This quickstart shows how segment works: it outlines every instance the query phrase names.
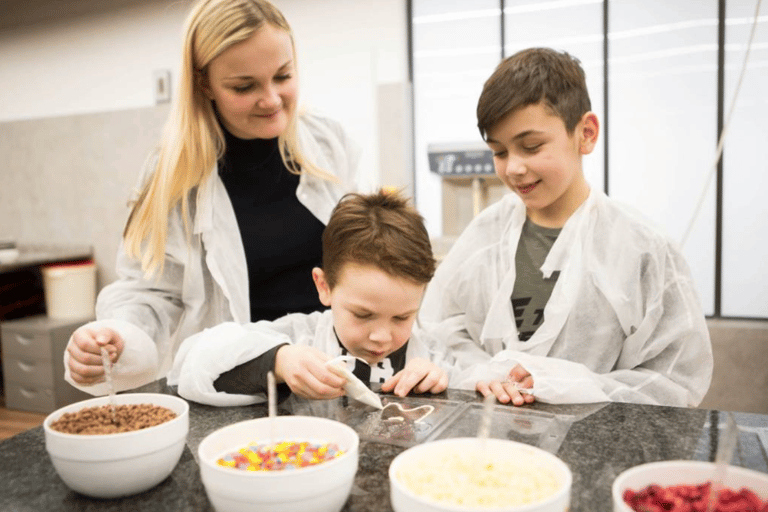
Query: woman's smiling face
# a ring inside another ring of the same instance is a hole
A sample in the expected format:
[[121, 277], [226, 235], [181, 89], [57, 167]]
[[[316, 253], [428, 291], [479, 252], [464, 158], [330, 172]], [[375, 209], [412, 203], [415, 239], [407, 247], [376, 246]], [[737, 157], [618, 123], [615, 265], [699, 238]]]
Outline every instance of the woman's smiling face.
[[211, 61], [207, 68], [207, 81], [204, 90], [208, 98], [214, 101], [223, 124], [230, 133], [241, 139], [272, 139], [283, 133], [295, 111], [298, 92], [298, 79], [296, 74], [292, 39], [288, 32], [267, 23], [255, 31], [251, 37], [228, 48]]

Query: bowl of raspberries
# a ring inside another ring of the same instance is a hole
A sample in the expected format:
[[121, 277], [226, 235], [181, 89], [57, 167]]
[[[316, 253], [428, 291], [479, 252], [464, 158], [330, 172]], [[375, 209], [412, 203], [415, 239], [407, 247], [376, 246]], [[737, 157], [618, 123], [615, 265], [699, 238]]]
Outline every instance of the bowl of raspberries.
[[648, 463], [633, 467], [623, 472], [615, 479], [612, 487], [613, 505], [614, 512], [768, 512], [768, 474], [731, 465], [727, 466], [724, 479], [721, 485], [715, 483], [715, 464], [708, 462], [676, 460]]

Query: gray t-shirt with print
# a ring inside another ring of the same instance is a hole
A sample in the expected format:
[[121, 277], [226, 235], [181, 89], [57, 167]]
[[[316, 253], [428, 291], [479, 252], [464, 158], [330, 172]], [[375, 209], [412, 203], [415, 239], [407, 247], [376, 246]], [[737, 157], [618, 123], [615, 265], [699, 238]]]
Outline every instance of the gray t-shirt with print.
[[536, 225], [527, 218], [524, 224], [516, 253], [516, 278], [511, 299], [520, 341], [526, 341], [530, 339], [544, 320], [544, 310], [559, 276], [559, 271], [553, 272], [550, 278], [545, 279], [540, 269], [561, 230], [560, 228], [547, 228]]

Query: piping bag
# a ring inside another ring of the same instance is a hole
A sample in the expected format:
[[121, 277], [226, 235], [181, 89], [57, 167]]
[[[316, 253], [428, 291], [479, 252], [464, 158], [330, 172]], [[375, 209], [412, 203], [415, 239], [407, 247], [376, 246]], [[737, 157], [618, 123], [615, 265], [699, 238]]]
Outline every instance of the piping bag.
[[330, 360], [325, 363], [329, 368], [333, 372], [347, 380], [344, 386], [347, 396], [378, 409], [384, 409], [379, 396], [370, 389], [345, 366], [349, 363], [353, 363], [356, 358], [352, 356], [339, 356]]

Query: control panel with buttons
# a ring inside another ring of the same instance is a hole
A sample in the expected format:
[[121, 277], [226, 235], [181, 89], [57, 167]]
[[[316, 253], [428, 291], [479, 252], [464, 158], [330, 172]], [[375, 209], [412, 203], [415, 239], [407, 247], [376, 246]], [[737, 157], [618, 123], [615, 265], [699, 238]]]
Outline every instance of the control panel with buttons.
[[428, 144], [428, 155], [430, 171], [443, 176], [478, 176], [494, 174], [493, 155], [491, 150], [482, 143], [451, 143], [447, 144]]

